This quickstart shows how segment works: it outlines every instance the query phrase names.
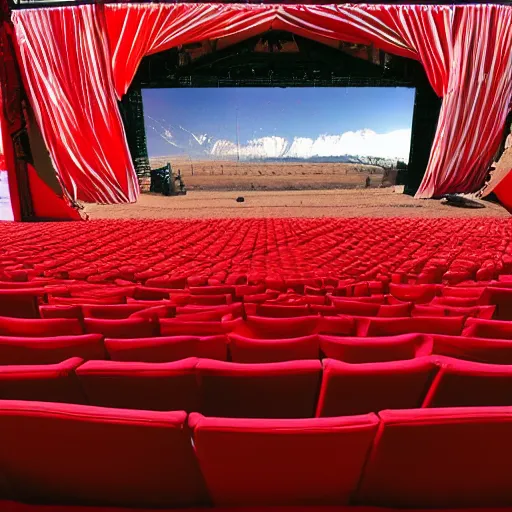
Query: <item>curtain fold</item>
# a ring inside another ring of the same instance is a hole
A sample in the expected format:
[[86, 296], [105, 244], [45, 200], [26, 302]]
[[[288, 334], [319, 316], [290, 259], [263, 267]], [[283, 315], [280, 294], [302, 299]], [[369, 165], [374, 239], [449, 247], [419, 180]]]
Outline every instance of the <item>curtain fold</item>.
[[144, 56], [189, 43], [232, 36], [249, 37], [271, 29], [282, 29], [313, 38], [328, 38], [375, 45], [383, 50], [421, 61], [434, 91], [444, 99], [428, 168], [416, 197], [433, 197], [452, 192], [472, 192], [482, 185], [488, 166], [498, 145], [512, 91], [512, 7], [496, 5], [431, 6], [411, 5], [257, 5], [223, 4], [120, 4], [15, 11], [14, 21], [30, 95], [36, 115], [63, 186], [73, 198], [116, 203], [136, 200], [138, 189], [116, 103], [127, 90]]
[[138, 195], [138, 185], [128, 148], [114, 92], [110, 61], [101, 8], [95, 5], [13, 11], [12, 18], [16, 33], [26, 88], [38, 123], [63, 189], [71, 200], [106, 203], [122, 203], [135, 201]]

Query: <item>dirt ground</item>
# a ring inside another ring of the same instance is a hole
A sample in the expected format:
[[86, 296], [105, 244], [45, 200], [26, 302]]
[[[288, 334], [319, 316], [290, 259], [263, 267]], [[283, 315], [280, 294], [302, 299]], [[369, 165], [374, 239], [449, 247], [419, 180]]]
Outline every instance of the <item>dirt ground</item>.
[[[484, 201], [485, 209], [464, 209], [446, 205], [436, 200], [417, 200], [400, 192], [400, 188], [390, 188], [381, 189], [279, 191], [270, 192], [260, 191], [243, 192], [231, 191], [190, 191], [186, 196], [168, 197], [160, 195], [142, 194], [137, 204], [123, 205], [85, 205], [84, 212], [92, 219], [104, 218], [108, 219], [129, 218], [137, 219], [194, 218], [265, 218], [302, 217], [306, 218], [325, 217], [421, 217], [429, 218], [448, 217], [510, 217], [509, 213], [499, 205]], [[245, 201], [241, 203], [235, 202], [238, 196], [243, 196]]]
[[383, 175], [383, 168], [375, 166], [362, 164], [332, 163], [296, 163], [292, 162], [272, 163], [243, 162], [239, 163], [231, 161], [195, 161], [165, 157], [149, 159], [152, 168], [163, 166], [170, 162], [175, 173], [180, 171], [188, 191], [225, 191], [268, 190], [272, 191], [291, 190], [313, 190], [363, 187], [367, 177], [370, 176], [372, 186], [377, 187], [382, 183]]

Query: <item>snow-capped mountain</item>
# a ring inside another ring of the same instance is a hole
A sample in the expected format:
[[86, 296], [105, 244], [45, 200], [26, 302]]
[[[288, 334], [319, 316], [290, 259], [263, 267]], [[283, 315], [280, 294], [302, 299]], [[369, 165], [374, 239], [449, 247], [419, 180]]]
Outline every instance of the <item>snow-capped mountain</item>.
[[195, 134], [182, 126], [169, 124], [162, 120], [146, 118], [146, 126], [169, 144], [169, 154], [187, 154], [194, 159], [222, 159], [226, 160], [237, 159], [241, 161], [267, 160], [353, 162], [360, 163], [374, 163], [374, 158], [383, 159], [383, 164], [392, 164], [400, 160], [408, 162], [411, 133], [409, 129], [391, 131], [387, 133], [379, 134], [369, 129], [345, 132], [341, 134], [322, 134], [315, 139], [299, 137], [290, 140], [281, 136], [264, 136], [239, 144], [232, 140], [218, 139], [208, 134]]

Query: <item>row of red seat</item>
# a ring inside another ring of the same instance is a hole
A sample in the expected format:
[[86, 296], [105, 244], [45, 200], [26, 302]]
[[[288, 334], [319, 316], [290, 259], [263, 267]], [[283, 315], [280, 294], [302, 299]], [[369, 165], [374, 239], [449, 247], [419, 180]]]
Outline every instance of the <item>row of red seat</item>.
[[87, 318], [83, 320], [72, 318], [24, 319], [0, 317], [0, 336], [35, 337], [70, 336], [85, 334], [98, 334], [112, 338], [145, 338], [159, 336], [211, 336], [231, 333], [253, 338], [266, 339], [291, 338], [316, 334], [329, 334], [337, 336], [356, 336], [360, 337], [389, 336], [411, 333], [438, 334], [503, 339], [510, 339], [512, 335], [512, 322], [459, 316], [455, 317], [404, 317], [388, 318], [351, 316], [347, 315], [329, 316], [310, 315], [303, 317], [279, 318], [252, 316], [241, 318], [224, 317], [220, 320], [208, 320], [195, 316], [191, 319], [135, 316], [123, 319], [109, 319]]
[[363, 280], [398, 274], [416, 282], [445, 282], [453, 284], [469, 280], [488, 281], [502, 274], [511, 274], [512, 248], [509, 243], [511, 233], [508, 221], [504, 219], [228, 219], [153, 221], [126, 220], [122, 221], [102, 220], [75, 225], [59, 224], [39, 224], [35, 226], [1, 226], [2, 252], [0, 256], [0, 268], [7, 279], [32, 279], [37, 276], [86, 280], [92, 283], [111, 283], [117, 280], [163, 286], [174, 287], [188, 279], [200, 284], [219, 284], [236, 282], [239, 276], [253, 282], [266, 277], [281, 279], [322, 279], [346, 277]]
[[459, 408], [389, 411], [360, 416], [289, 420], [208, 418], [198, 414], [187, 416], [185, 412], [148, 412], [35, 402], [0, 401], [0, 426], [2, 445], [0, 451], [0, 496], [38, 503], [90, 504], [99, 506], [160, 507], [200, 505], [231, 506], [376, 504], [383, 506], [434, 508], [445, 507], [511, 506], [512, 490], [509, 476], [512, 469], [512, 408]]
[[364, 363], [406, 360], [428, 355], [442, 355], [471, 361], [495, 364], [512, 364], [512, 342], [508, 340], [439, 335], [412, 334], [366, 338], [313, 335], [294, 338], [270, 339], [255, 339], [232, 334], [207, 336], [179, 336], [127, 339], [104, 338], [98, 334], [51, 337], [0, 337], [0, 365], [50, 364], [57, 363], [74, 356], [87, 360], [104, 360], [142, 362], [170, 362], [191, 357], [195, 357], [242, 363], [265, 363], [295, 360], [330, 358], [350, 363]]
[[329, 359], [256, 364], [242, 364], [192, 358], [170, 363], [149, 363], [98, 361], [85, 362], [79, 358], [72, 358], [57, 364], [20, 366], [0, 366], [0, 399], [44, 401], [83, 404], [120, 408], [150, 410], [185, 410], [189, 412], [201, 412], [209, 416], [276, 418], [299, 418], [353, 415], [388, 409], [470, 406], [512, 405], [512, 366], [476, 363], [438, 356], [427, 356], [404, 361], [352, 364]]

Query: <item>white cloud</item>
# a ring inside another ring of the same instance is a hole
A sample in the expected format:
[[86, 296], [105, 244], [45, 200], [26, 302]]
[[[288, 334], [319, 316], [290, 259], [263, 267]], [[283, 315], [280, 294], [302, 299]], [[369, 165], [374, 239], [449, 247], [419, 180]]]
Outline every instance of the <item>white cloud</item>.
[[[408, 162], [411, 133], [411, 129], [398, 130], [381, 134], [368, 129], [356, 131], [351, 131], [338, 135], [320, 135], [317, 139], [303, 138], [295, 138], [291, 143], [285, 138], [277, 136], [270, 136], [254, 139], [244, 145], [240, 145], [239, 152], [241, 159], [260, 158], [298, 158], [331, 157], [348, 155], [369, 156], [393, 159], [397, 158]], [[232, 158], [237, 156], [237, 144], [228, 140], [218, 140], [211, 149], [211, 156], [220, 157]]]

